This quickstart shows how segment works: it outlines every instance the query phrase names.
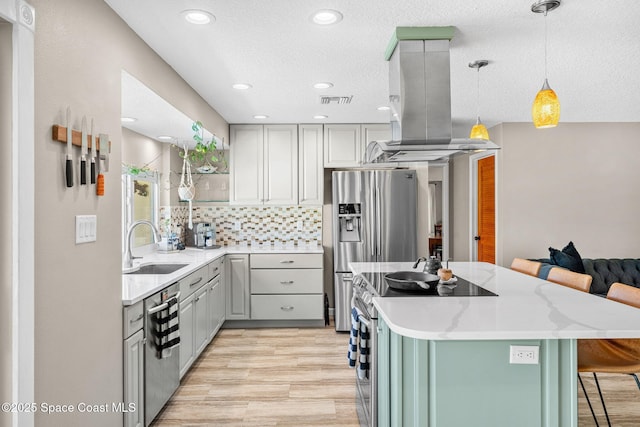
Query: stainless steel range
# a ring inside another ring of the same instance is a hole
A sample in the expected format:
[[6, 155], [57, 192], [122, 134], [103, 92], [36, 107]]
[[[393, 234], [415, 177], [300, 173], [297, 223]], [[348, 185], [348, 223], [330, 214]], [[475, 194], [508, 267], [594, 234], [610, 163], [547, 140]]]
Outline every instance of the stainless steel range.
[[378, 313], [373, 303], [373, 297], [473, 297], [496, 296], [496, 294], [457, 276], [455, 284], [451, 286], [441, 285], [428, 290], [416, 291], [401, 291], [390, 288], [385, 278], [385, 272], [380, 273], [364, 273], [357, 275], [353, 278], [353, 294], [352, 305], [359, 311], [359, 319], [367, 328], [369, 332], [368, 349], [368, 369], [363, 377], [356, 374], [356, 388], [357, 392], [356, 407], [361, 427], [376, 427], [378, 423], [377, 391], [378, 387], [377, 363], [378, 359]]

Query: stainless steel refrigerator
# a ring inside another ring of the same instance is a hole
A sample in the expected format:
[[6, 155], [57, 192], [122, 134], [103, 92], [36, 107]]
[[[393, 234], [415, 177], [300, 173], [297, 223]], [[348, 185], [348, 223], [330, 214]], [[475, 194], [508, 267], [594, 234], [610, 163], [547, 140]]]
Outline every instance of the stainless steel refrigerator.
[[352, 293], [352, 275], [349, 268], [349, 262], [390, 262], [415, 261], [417, 249], [416, 215], [417, 209], [417, 179], [415, 170], [359, 170], [355, 171], [334, 171], [332, 175], [333, 207], [334, 290], [335, 300], [335, 325], [337, 331], [349, 331], [351, 326], [350, 314]]

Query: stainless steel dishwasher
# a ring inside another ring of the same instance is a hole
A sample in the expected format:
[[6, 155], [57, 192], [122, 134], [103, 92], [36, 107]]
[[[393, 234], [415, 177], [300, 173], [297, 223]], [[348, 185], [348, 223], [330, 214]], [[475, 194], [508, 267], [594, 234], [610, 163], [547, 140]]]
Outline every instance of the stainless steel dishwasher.
[[179, 287], [176, 283], [145, 299], [144, 304], [145, 315], [144, 324], [146, 341], [145, 348], [145, 394], [145, 423], [148, 427], [153, 420], [179, 386], [179, 294]]

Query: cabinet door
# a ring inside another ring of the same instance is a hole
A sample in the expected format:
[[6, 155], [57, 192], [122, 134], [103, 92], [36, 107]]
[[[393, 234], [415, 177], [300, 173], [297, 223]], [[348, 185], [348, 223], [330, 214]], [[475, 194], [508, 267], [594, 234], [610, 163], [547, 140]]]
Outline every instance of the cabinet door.
[[195, 344], [195, 357], [197, 357], [204, 349], [208, 343], [208, 340], [210, 336], [210, 326], [208, 308], [208, 301], [210, 294], [210, 284], [207, 284], [200, 289], [195, 293], [194, 306], [194, 310], [195, 328], [194, 332]]
[[195, 359], [194, 330], [194, 298], [195, 294], [193, 294], [180, 303], [180, 316], [179, 320], [180, 330], [180, 379], [185, 374]]
[[364, 124], [361, 129], [362, 131], [362, 154], [366, 153], [366, 148], [370, 142], [375, 141], [387, 141], [391, 139], [391, 129], [390, 124]]
[[361, 163], [363, 155], [359, 124], [331, 124], [324, 127], [324, 167], [358, 167]]
[[144, 355], [144, 331], [141, 329], [130, 337], [124, 341], [124, 402], [127, 409], [131, 408], [132, 404], [136, 410], [124, 413], [124, 427], [143, 427], [144, 425]]
[[297, 125], [264, 125], [264, 148], [263, 152], [264, 158], [264, 205], [296, 205], [298, 201], [298, 142]]
[[299, 166], [298, 177], [298, 205], [323, 205], [323, 184], [324, 180], [323, 159], [323, 125], [300, 125], [298, 133], [298, 162]]
[[263, 142], [264, 138], [262, 125], [233, 125], [229, 128], [231, 132], [230, 139], [230, 204], [261, 204], [264, 197], [263, 192], [263, 178], [264, 174], [263, 167]]
[[224, 287], [219, 278], [215, 278], [211, 284], [209, 298], [209, 324], [210, 340], [214, 337], [224, 321], [225, 311], [224, 292], [221, 291]]
[[226, 315], [226, 319], [249, 319], [250, 315], [250, 293], [249, 270], [249, 259], [248, 255], [226, 255], [226, 276], [227, 282]]

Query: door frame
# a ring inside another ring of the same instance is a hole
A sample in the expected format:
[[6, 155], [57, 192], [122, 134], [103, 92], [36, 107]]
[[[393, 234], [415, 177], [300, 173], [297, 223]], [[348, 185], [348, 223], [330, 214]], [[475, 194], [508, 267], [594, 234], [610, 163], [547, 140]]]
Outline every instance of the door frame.
[[[35, 76], [35, 9], [24, 0], [0, 1], [0, 18], [12, 25], [12, 90], [11, 113], [12, 117], [11, 156], [12, 176], [10, 186], [12, 208], [11, 265], [12, 272], [11, 289], [12, 296], [11, 307], [11, 361], [12, 371], [9, 376], [13, 402], [35, 402], [35, 377], [34, 358], [35, 312], [34, 308], [35, 296], [35, 199], [35, 94], [34, 90]], [[34, 425], [34, 412], [13, 412], [11, 425], [29, 427]]]
[[495, 226], [495, 253], [496, 265], [499, 265], [499, 254], [502, 250], [498, 244], [499, 240], [499, 227], [497, 226], [499, 222], [499, 195], [498, 191], [499, 173], [499, 158], [496, 152], [492, 151], [486, 151], [469, 155], [469, 178], [470, 182], [469, 187], [470, 188], [469, 195], [470, 200], [469, 204], [470, 208], [469, 223], [469, 261], [477, 261], [477, 244], [474, 238], [478, 232], [478, 201], [477, 197], [478, 191], [478, 181], [477, 177], [478, 171], [478, 161], [487, 157], [494, 156], [495, 172], [494, 180], [495, 204], [495, 216], [494, 220]]
[[450, 228], [450, 192], [449, 194], [450, 188], [449, 176], [450, 170], [450, 163], [448, 159], [445, 161], [433, 161], [428, 162], [428, 168], [442, 168], [442, 237], [443, 235], [442, 244], [442, 258], [444, 262], [450, 258], [450, 243], [451, 239]]

